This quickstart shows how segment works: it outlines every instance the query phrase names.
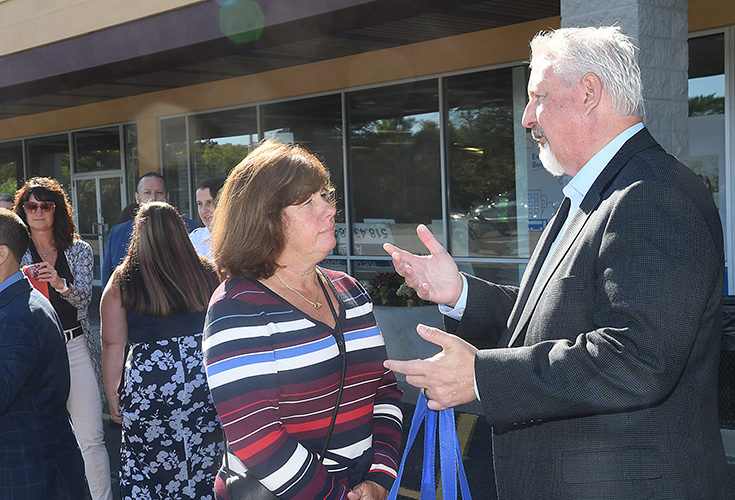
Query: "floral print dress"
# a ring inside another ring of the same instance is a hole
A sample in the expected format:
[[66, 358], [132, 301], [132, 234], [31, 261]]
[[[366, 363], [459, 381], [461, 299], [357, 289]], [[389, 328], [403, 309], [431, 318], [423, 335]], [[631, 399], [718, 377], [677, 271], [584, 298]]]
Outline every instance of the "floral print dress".
[[122, 499], [214, 499], [213, 486], [223, 448], [222, 433], [206, 380], [202, 357], [202, 328], [205, 317], [203, 313], [177, 314], [164, 318], [128, 314], [128, 323], [130, 348], [125, 367], [125, 385], [120, 394], [120, 405], [123, 418], [120, 482]]

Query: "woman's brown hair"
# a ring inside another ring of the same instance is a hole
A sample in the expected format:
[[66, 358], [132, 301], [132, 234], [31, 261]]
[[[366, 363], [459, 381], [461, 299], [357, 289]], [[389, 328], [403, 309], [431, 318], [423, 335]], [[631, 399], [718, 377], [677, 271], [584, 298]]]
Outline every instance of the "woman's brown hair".
[[264, 141], [231, 171], [220, 193], [211, 228], [212, 254], [221, 277], [258, 279], [271, 277], [278, 268], [277, 260], [284, 249], [286, 236], [282, 216], [283, 209], [291, 205], [305, 202], [311, 195], [323, 188], [333, 193], [327, 169], [316, 157], [298, 145], [287, 146], [271, 139]]
[[197, 255], [188, 236], [185, 224], [175, 208], [164, 202], [151, 202], [142, 205], [138, 211], [127, 256], [114, 274], [112, 286], [119, 287], [123, 308], [137, 315], [168, 316], [176, 312], [191, 313], [206, 310], [212, 293], [219, 282], [214, 265], [208, 260]]
[[55, 204], [53, 228], [54, 232], [54, 244], [57, 251], [64, 251], [70, 247], [75, 240], [79, 239], [73, 218], [73, 209], [66, 197], [66, 193], [58, 182], [52, 178], [42, 177], [32, 177], [18, 191], [15, 196], [14, 211], [28, 227], [27, 218], [22, 204], [29, 200], [32, 194], [40, 202], [49, 201]]

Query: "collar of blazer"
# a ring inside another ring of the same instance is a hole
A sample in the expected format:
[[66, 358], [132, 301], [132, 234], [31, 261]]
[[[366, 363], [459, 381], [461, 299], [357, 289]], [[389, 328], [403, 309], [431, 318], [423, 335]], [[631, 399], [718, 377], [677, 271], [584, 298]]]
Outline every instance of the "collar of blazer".
[[[518, 300], [509, 319], [508, 326], [511, 333], [511, 337], [508, 345], [512, 347], [522, 345], [525, 339], [525, 329], [548, 282], [566, 255], [593, 212], [599, 205], [601, 201], [601, 194], [633, 156], [657, 144], [647, 129], [643, 128], [623, 145], [600, 174], [592, 185], [582, 201], [578, 210], [574, 213], [567, 227], [543, 271], [535, 280], [524, 277], [519, 291]], [[529, 262], [528, 268], [533, 268], [533, 262]]]
[[30, 290], [32, 286], [27, 278], [24, 275], [23, 278], [3, 290], [0, 294], [0, 308], [5, 307], [13, 298], [22, 293]]

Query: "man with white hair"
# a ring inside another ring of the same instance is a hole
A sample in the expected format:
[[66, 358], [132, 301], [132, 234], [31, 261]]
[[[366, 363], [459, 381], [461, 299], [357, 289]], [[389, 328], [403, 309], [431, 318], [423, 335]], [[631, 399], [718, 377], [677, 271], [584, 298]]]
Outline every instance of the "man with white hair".
[[[724, 270], [723, 237], [718, 212], [708, 190], [697, 176], [662, 149], [645, 127], [640, 72], [630, 40], [617, 27], [560, 29], [537, 35], [531, 43], [532, 59], [524, 124], [539, 143], [542, 162], [553, 174], [574, 176], [564, 189], [565, 201], [536, 246], [519, 288], [497, 285], [462, 273], [425, 226], [417, 230], [431, 254], [422, 258], [386, 244], [395, 266], [422, 298], [437, 302], [448, 318], [444, 325], [457, 336], [420, 325], [420, 336], [443, 347], [443, 352], [427, 360], [387, 361], [386, 367], [407, 375], [407, 382], [422, 389], [433, 410], [479, 400], [493, 429], [494, 464], [499, 499], [734, 499], [719, 429], [716, 387], [719, 357]], [[479, 350], [463, 339], [493, 342], [497, 348]]]

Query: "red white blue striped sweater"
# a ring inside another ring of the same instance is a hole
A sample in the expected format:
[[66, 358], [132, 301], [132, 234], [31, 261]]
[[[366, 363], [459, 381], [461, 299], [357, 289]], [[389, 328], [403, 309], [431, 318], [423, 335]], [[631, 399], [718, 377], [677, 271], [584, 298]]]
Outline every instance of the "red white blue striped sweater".
[[[203, 350], [209, 386], [232, 451], [251, 474], [276, 495], [288, 500], [344, 499], [349, 488], [364, 480], [372, 480], [389, 490], [396, 475], [401, 436], [402, 414], [400, 407], [401, 392], [397, 387], [395, 375], [381, 365], [387, 357], [383, 339], [372, 312], [372, 302], [362, 287], [346, 274], [324, 269], [340, 304], [339, 313], [346, 345], [347, 367], [343, 395], [324, 465], [318, 462], [336, 402], [342, 364], [334, 333], [328, 326], [309, 317], [258, 282], [249, 280], [229, 280], [220, 285], [212, 297], [205, 324]], [[214, 488], [224, 497], [223, 477], [229, 473], [223, 467]], [[229, 469], [235, 470], [242, 465], [230, 458]]]

